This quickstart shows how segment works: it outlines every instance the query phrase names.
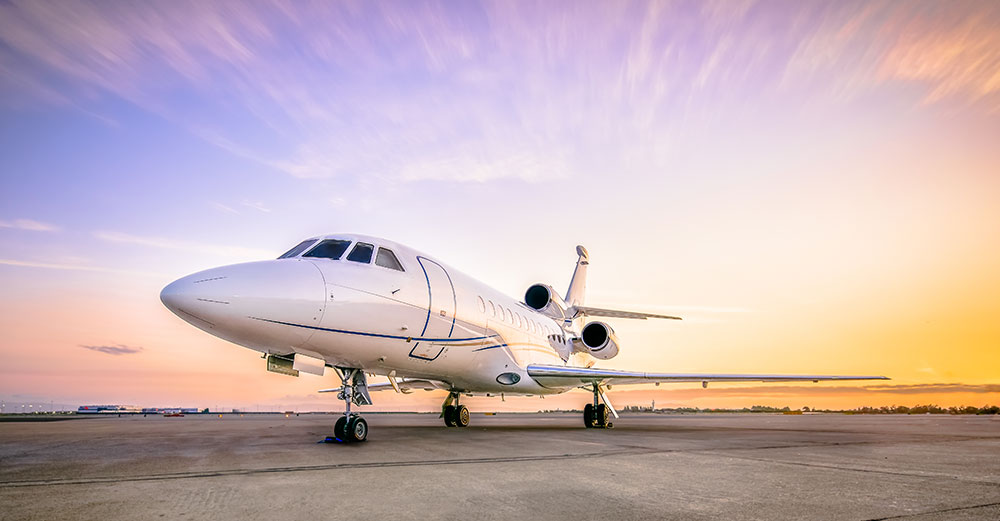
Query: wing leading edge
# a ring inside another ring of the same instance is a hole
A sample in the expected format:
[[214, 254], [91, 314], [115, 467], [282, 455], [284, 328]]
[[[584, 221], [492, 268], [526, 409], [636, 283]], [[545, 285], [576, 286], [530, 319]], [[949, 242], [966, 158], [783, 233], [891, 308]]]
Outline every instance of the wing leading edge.
[[639, 372], [592, 368], [540, 365], [529, 365], [526, 372], [541, 385], [547, 387], [561, 387], [596, 384], [603, 385], [609, 384], [620, 385], [665, 382], [679, 383], [684, 382], [781, 382], [812, 381], [890, 380], [883, 376], [831, 375], [731, 374], [701, 373], [657, 373]]
[[682, 320], [680, 317], [640, 312], [615, 310], [591, 307], [577, 305], [572, 309], [575, 309], [575, 316], [585, 315], [586, 316], [595, 316], [617, 318], [639, 319], [644, 320], [650, 318], [655, 318], [677, 320]]

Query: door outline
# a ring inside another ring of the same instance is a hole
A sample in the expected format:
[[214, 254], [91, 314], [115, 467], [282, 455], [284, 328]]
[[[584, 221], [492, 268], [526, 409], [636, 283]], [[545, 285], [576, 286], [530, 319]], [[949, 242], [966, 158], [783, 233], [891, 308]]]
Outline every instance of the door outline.
[[[428, 298], [427, 313], [424, 326], [420, 334], [421, 339], [425, 335], [430, 323], [430, 318], [432, 313], [433, 295], [433, 289], [424, 261], [435, 264], [444, 273], [448, 281], [451, 291], [453, 303], [452, 304], [452, 322], [447, 337], [449, 340], [453, 334], [457, 316], [457, 297], [453, 282], [447, 270], [439, 263], [431, 259], [421, 256], [417, 256], [418, 261], [424, 274], [428, 290]], [[409, 354], [410, 357], [428, 361], [436, 360], [443, 352], [446, 346], [440, 344], [440, 348], [433, 357], [422, 356], [414, 353], [421, 342], [417, 341], [414, 345]], [[446, 340], [444, 339], [424, 339], [423, 341], [438, 340]]]

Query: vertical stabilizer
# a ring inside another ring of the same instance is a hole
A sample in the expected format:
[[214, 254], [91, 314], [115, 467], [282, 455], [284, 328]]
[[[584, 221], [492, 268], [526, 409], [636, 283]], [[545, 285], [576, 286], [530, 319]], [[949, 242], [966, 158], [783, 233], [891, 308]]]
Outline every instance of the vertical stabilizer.
[[576, 248], [578, 256], [577, 263], [564, 300], [568, 306], [583, 306], [586, 290], [587, 268], [589, 264], [589, 255], [586, 249], [579, 244]]

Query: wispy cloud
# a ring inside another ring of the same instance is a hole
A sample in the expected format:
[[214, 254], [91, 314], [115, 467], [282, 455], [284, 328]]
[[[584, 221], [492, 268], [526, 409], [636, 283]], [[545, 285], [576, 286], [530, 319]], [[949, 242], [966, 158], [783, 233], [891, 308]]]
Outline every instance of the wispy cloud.
[[818, 12], [804, 11], [801, 21], [811, 31], [799, 40], [785, 70], [784, 85], [812, 82], [824, 77], [829, 79], [828, 88], [816, 90], [845, 98], [851, 98], [890, 84], [913, 84], [924, 87], [923, 105], [955, 100], [961, 105], [972, 106], [980, 104], [990, 110], [1000, 109], [1000, 10], [996, 4], [971, 1], [950, 2], [946, 9], [936, 2], [903, 2], [877, 1], [860, 3], [840, 2]]
[[233, 208], [220, 202], [213, 201], [209, 203], [216, 209], [229, 213], [239, 214], [240, 212]]
[[162, 249], [174, 250], [232, 258], [270, 258], [274, 256], [274, 252], [266, 250], [237, 246], [204, 243], [149, 236], [140, 236], [110, 231], [96, 231], [93, 235], [99, 239], [110, 242]]
[[13, 220], [0, 220], [0, 228], [9, 228], [32, 231], [51, 232], [60, 230], [60, 228], [54, 225], [28, 219], [17, 219]]
[[80, 345], [79, 347], [90, 350], [110, 355], [117, 356], [131, 354], [136, 354], [142, 351], [143, 347], [134, 347], [121, 344], [114, 345]]
[[271, 213], [271, 209], [270, 209], [265, 206], [261, 202], [257, 201], [244, 200], [241, 203], [242, 206], [254, 209], [263, 213]]
[[29, 268], [51, 269], [69, 271], [77, 271], [133, 275], [148, 277], [156, 277], [161, 278], [166, 275], [159, 273], [120, 269], [116, 268], [76, 264], [69, 264], [49, 263], [32, 261], [9, 259], [0, 259], [0, 265], [5, 265]]
[[960, 9], [921, 9], [907, 17], [898, 11], [891, 27], [898, 36], [882, 61], [879, 72], [883, 77], [920, 82], [929, 86], [923, 102], [933, 103], [952, 98], [959, 98], [970, 104], [983, 100], [992, 100], [992, 108], [1000, 110], [1000, 8], [992, 3], [992, 9], [972, 16]]
[[356, 177], [408, 182], [442, 181], [477, 182], [516, 179], [532, 182], [558, 180], [580, 172], [601, 173], [601, 149], [617, 148], [636, 164], [660, 164], [673, 153], [676, 136], [697, 131], [692, 121], [728, 120], [800, 97], [836, 105], [883, 87], [903, 91], [915, 84], [925, 88], [924, 105], [953, 100], [995, 108], [1000, 98], [1000, 10], [991, 2], [952, 2], [946, 9], [934, 2], [759, 2], [581, 3], [467, 2], [459, 9], [447, 2], [353, 3], [284, 3], [170, 2], [160, 3], [54, 2], [36, 1], [0, 3], [0, 66], [18, 80], [3, 87], [23, 97], [37, 91], [43, 102], [93, 98], [95, 91], [117, 96], [173, 121], [223, 150], [299, 178]]

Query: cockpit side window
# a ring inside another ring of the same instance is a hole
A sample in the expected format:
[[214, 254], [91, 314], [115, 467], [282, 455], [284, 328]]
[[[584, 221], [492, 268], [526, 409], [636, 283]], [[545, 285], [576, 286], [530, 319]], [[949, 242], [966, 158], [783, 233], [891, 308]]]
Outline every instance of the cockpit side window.
[[277, 259], [281, 259], [295, 257], [297, 256], [307, 249], [317, 241], [310, 238], [310, 240], [306, 240], [300, 243], [282, 255]]
[[352, 242], [348, 240], [330, 239], [323, 241], [310, 251], [303, 255], [303, 257], [310, 257], [327, 258], [335, 260], [339, 260], [348, 247]]
[[375, 262], [379, 266], [388, 268], [400, 271], [404, 271], [398, 260], [392, 251], [385, 248], [379, 247]]
[[347, 260], [366, 264], [370, 263], [373, 255], [374, 247], [372, 244], [358, 242], [348, 256]]

